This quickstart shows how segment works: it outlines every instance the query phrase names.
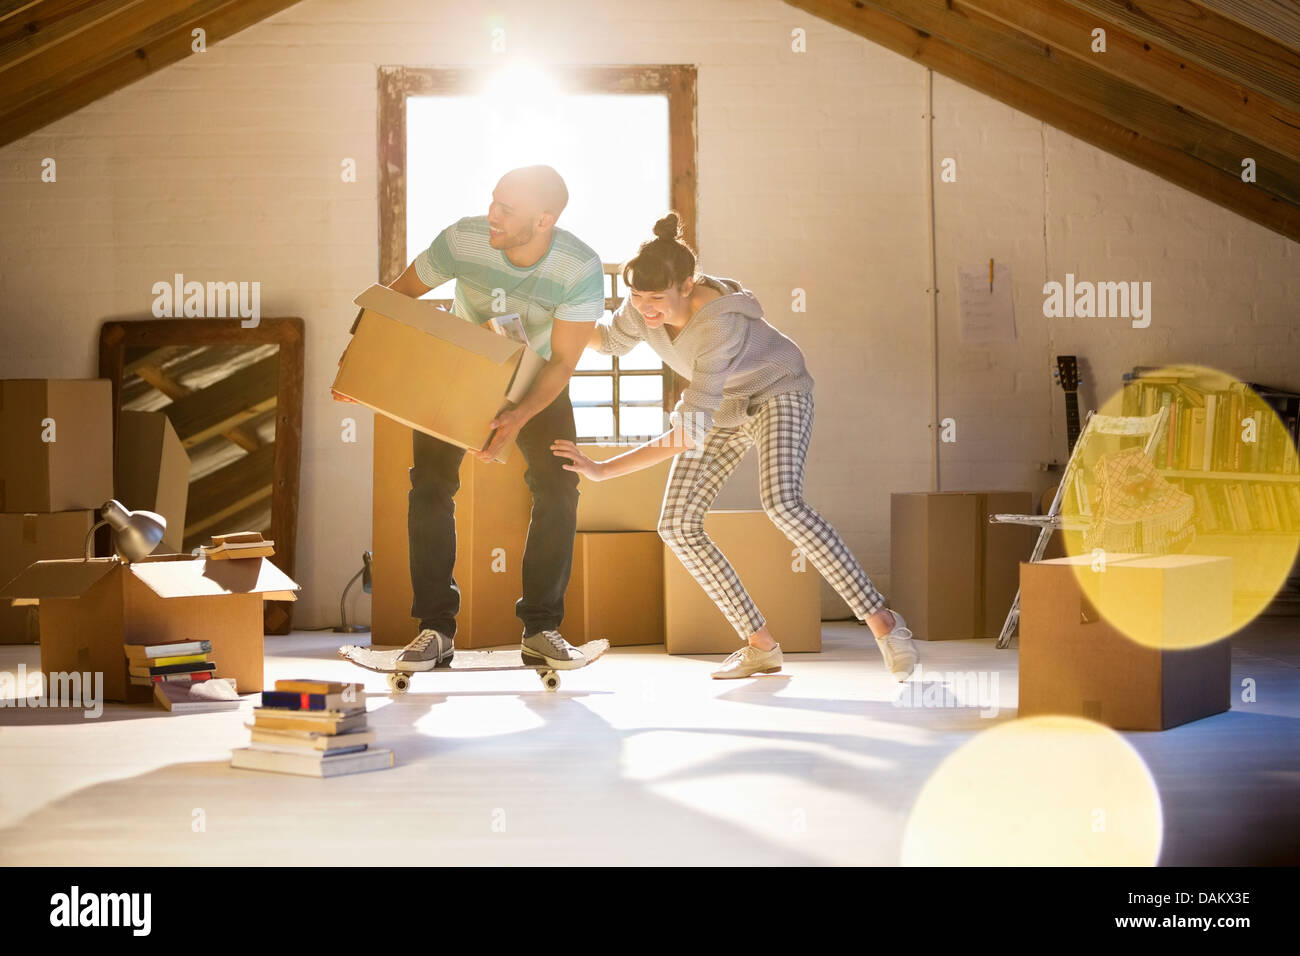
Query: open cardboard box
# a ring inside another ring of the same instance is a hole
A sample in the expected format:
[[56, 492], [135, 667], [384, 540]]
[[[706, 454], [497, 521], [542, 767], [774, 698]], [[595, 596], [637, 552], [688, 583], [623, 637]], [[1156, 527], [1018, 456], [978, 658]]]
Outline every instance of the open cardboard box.
[[294, 600], [298, 585], [265, 558], [213, 561], [183, 555], [154, 555], [128, 564], [114, 558], [49, 560], [35, 562], [5, 586], [0, 598], [12, 598], [15, 605], [39, 604], [42, 670], [48, 675], [55, 672], [103, 672], [105, 700], [143, 703], [152, 699], [152, 688], [130, 684], [123, 644], [156, 644], [201, 640], [211, 641], [216, 677], [234, 678], [240, 694], [263, 690], [263, 600]]
[[[333, 385], [335, 391], [404, 425], [468, 450], [483, 449], [489, 437], [488, 423], [508, 403], [520, 403], [547, 360], [520, 343], [465, 320], [432, 304], [375, 284], [354, 300], [362, 308]], [[511, 449], [507, 443], [496, 460], [505, 462]]]
[[166, 413], [123, 410], [119, 413], [114, 498], [130, 510], [147, 510], [161, 515], [167, 523], [158, 551], [168, 553], [182, 552], [191, 465], [191, 460]]
[[0, 381], [0, 513], [40, 513], [97, 509], [113, 496], [113, 423], [111, 382], [107, 379], [72, 380], [16, 379]]

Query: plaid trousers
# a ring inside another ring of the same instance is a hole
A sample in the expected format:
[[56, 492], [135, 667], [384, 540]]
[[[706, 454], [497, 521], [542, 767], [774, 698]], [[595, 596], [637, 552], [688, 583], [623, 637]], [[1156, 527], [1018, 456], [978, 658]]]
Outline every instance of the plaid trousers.
[[806, 457], [813, 424], [814, 401], [811, 392], [779, 394], [761, 403], [740, 427], [711, 427], [701, 446], [676, 456], [671, 469], [658, 526], [659, 534], [744, 640], [766, 623], [732, 566], [704, 531], [704, 517], [751, 444], [758, 446], [761, 503], [768, 516], [836, 590], [861, 621], [885, 607], [886, 602], [834, 528], [803, 500], [803, 486]]

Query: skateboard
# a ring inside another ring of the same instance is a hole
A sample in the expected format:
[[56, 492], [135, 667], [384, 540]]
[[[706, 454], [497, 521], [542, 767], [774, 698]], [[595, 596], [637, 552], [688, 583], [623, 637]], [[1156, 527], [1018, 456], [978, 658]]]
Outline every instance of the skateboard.
[[[396, 668], [396, 660], [404, 648], [376, 649], [370, 646], [344, 645], [337, 650], [340, 657], [368, 670], [386, 674], [390, 689], [396, 694], [404, 693], [409, 687], [412, 674], [428, 674], [471, 671], [501, 671], [532, 670], [538, 673], [544, 687], [549, 692], [557, 691], [560, 685], [559, 672], [548, 664], [524, 664], [519, 649], [503, 650], [456, 650], [449, 666], [423, 671], [403, 671]], [[609, 640], [602, 639], [589, 642], [577, 648], [587, 660], [576, 670], [589, 665], [609, 648]]]

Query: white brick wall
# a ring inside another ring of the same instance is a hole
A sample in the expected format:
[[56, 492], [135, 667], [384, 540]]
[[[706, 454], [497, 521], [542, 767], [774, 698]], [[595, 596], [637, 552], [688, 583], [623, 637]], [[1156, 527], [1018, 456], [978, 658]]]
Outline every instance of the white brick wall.
[[[268, 20], [0, 150], [0, 329], [0, 377], [81, 377], [95, 374], [97, 327], [106, 318], [148, 316], [153, 282], [181, 271], [189, 278], [259, 280], [264, 315], [302, 315], [308, 324], [298, 568], [298, 627], [331, 623], [339, 591], [369, 543], [370, 415], [361, 412], [361, 442], [342, 444], [338, 424], [350, 410], [330, 401], [328, 387], [354, 311], [351, 297], [376, 277], [375, 87], [377, 66], [492, 64], [489, 29], [505, 25], [509, 58], [545, 63], [693, 63], [699, 65], [699, 232], [703, 268], [742, 279], [766, 304], [772, 321], [802, 344], [818, 384], [818, 418], [806, 485], [808, 500], [838, 526], [882, 590], [888, 587], [888, 493], [929, 487], [929, 389], [923, 68], [774, 0], [676, 0], [631, 8], [586, 0], [542, 5], [505, 2], [495, 20], [450, 2], [307, 0]], [[1084, 407], [1095, 405], [1134, 362], [1213, 360], [1235, 374], [1297, 387], [1298, 246], [942, 77], [935, 79], [935, 154], [958, 159], [958, 183], [935, 185], [940, 307], [940, 415], [958, 420], [958, 442], [941, 448], [943, 488], [1043, 486], [1034, 464], [1065, 452], [1060, 394], [1049, 379], [1052, 355], [1072, 351], [1087, 360]], [[1019, 339], [1003, 347], [974, 349], [960, 345], [954, 289], [957, 264], [985, 262], [991, 256], [1013, 268]], [[1088, 279], [1150, 279], [1155, 309], [1150, 329], [1134, 330], [1121, 320], [1044, 320], [1041, 283], [1069, 272]], [[751, 464], [718, 502], [723, 507], [756, 506]], [[359, 183], [341, 184], [338, 165], [345, 155], [358, 159]], [[40, 183], [40, 160], [58, 161], [58, 184]], [[789, 312], [794, 287], [808, 290], [808, 313]], [[789, 50], [793, 27], [807, 30], [807, 54]], [[825, 610], [848, 615], [825, 587]]]

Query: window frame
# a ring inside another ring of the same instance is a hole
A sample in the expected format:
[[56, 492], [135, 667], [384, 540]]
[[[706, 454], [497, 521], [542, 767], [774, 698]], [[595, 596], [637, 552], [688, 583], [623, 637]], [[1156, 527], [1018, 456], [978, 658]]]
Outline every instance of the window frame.
[[[393, 282], [405, 268], [407, 239], [406, 102], [410, 96], [453, 95], [478, 95], [498, 70], [484, 67], [431, 68], [427, 67], [381, 66], [378, 71], [378, 120], [379, 276], [383, 285]], [[681, 219], [683, 238], [698, 251], [696, 145], [697, 68], [693, 65], [673, 64], [666, 65], [546, 67], [561, 93], [639, 94], [660, 93], [668, 98], [669, 134], [669, 200]], [[687, 383], [666, 365], [660, 370], [619, 370], [617, 357], [613, 357], [612, 369], [573, 373], [613, 375], [614, 441], [619, 441], [618, 384], [620, 375], [654, 374], [663, 376], [663, 410], [672, 410]], [[606, 307], [612, 311], [622, 301], [609, 298]], [[605, 265], [607, 276], [617, 266]]]

